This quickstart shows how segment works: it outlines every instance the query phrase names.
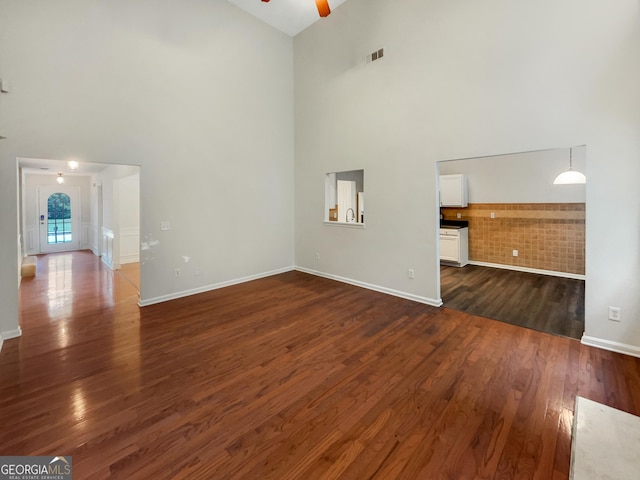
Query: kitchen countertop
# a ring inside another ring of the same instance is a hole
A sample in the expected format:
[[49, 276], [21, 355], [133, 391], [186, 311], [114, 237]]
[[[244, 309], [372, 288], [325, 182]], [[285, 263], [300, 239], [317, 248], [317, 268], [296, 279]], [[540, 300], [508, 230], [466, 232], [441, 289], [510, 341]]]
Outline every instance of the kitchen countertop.
[[459, 229], [468, 227], [468, 221], [462, 220], [441, 220], [440, 223], [440, 228]]

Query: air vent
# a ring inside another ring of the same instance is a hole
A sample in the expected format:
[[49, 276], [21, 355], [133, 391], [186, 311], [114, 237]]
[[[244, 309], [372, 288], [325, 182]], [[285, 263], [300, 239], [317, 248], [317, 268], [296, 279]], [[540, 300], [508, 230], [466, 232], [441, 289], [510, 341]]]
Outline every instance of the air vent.
[[384, 53], [384, 49], [380, 48], [379, 50], [375, 51], [368, 55], [367, 55], [366, 59], [367, 63], [369, 63], [373, 61], [375, 61], [383, 57]]

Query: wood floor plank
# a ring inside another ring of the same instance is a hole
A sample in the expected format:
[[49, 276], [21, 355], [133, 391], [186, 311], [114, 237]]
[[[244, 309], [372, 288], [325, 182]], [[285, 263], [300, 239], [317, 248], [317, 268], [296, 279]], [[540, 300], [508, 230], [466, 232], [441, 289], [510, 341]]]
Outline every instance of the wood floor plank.
[[441, 295], [445, 306], [454, 309], [557, 335], [580, 339], [584, 331], [584, 280], [566, 278], [473, 265], [468, 265], [462, 268], [442, 265], [440, 269], [441, 279]]
[[[0, 358], [0, 453], [18, 455], [72, 455], [75, 478], [316, 479], [429, 479], [568, 478], [573, 407], [577, 394], [635, 414], [640, 414], [640, 360], [588, 347], [570, 338], [551, 335], [447, 308], [436, 308], [298, 272], [291, 272], [141, 309], [137, 307], [137, 288], [129, 277], [110, 271], [90, 251], [39, 256], [37, 276], [20, 285], [20, 321], [24, 336], [5, 342]], [[544, 279], [535, 278], [517, 284], [479, 272], [489, 287], [522, 295], [547, 288]], [[581, 310], [566, 299], [572, 290], [567, 284], [549, 297], [569, 312]], [[547, 316], [549, 310], [528, 299], [523, 308]], [[474, 293], [460, 285], [457, 296], [471, 306]], [[505, 306], [491, 298], [486, 311], [499, 312]]]

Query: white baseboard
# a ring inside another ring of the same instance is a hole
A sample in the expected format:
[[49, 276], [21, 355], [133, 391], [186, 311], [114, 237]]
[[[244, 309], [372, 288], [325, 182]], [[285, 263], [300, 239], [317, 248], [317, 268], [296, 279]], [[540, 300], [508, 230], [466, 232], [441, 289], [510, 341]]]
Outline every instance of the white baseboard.
[[560, 277], [581, 280], [585, 280], [585, 275], [562, 272], [538, 269], [508, 265], [483, 262], [468, 260], [470, 265], [482, 266], [517, 271]]
[[177, 299], [222, 288], [255, 280], [295, 270], [295, 266], [291, 266], [275, 270], [235, 279], [192, 289], [152, 298], [138, 301], [138, 305], [142, 307]]
[[120, 265], [124, 264], [133, 263], [139, 262], [139, 254], [133, 254], [129, 255], [125, 255], [120, 257]]
[[17, 329], [6, 331], [0, 333], [0, 351], [2, 350], [2, 346], [5, 340], [8, 340], [14, 338], [20, 337], [22, 334], [21, 328], [19, 326]]
[[583, 335], [581, 339], [582, 344], [607, 350], [636, 357], [640, 357], [640, 347], [607, 340], [585, 335]]
[[295, 269], [302, 272], [330, 279], [367, 289], [421, 303], [436, 307], [440, 307], [443, 303], [441, 299], [434, 299], [396, 290], [351, 279], [297, 266], [296, 265]]
[[3, 340], [6, 340], [19, 337], [23, 334], [22, 333], [20, 326], [16, 329], [2, 332], [0, 335], [2, 336]]

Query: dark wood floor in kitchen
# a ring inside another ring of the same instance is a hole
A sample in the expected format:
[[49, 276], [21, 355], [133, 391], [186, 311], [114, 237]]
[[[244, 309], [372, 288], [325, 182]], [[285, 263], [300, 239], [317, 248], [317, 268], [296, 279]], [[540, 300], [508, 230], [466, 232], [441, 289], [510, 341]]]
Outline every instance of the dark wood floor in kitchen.
[[637, 415], [640, 411], [640, 359], [588, 347], [575, 340], [534, 331], [445, 308], [436, 308], [298, 272], [291, 272], [140, 309], [136, 306], [137, 290], [129, 281], [108, 270], [89, 252], [39, 256], [37, 277], [24, 280], [20, 289], [22, 337], [6, 341], [0, 355], [0, 451], [2, 455], [72, 455], [75, 479], [373, 479], [568, 479], [570, 464], [571, 427], [576, 394]]
[[461, 268], [442, 265], [441, 270], [441, 296], [446, 307], [532, 329], [573, 338], [580, 339], [584, 331], [584, 295], [585, 281], [481, 266], [469, 265]]

